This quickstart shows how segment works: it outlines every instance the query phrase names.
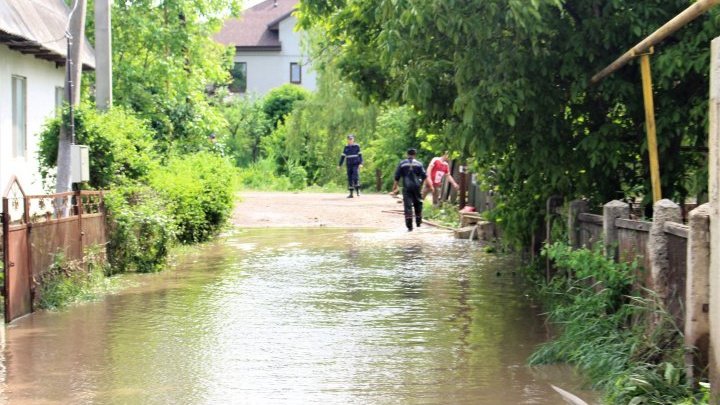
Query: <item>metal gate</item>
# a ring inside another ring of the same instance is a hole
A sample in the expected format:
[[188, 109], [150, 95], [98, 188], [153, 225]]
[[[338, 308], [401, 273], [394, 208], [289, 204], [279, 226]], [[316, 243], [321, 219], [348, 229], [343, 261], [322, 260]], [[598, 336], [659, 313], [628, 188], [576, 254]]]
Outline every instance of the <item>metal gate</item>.
[[92, 246], [98, 246], [104, 249], [107, 240], [105, 222], [104, 196], [102, 191], [85, 190], [45, 195], [26, 195], [17, 179], [13, 177], [4, 194], [2, 203], [3, 255], [5, 282], [4, 290], [5, 300], [5, 321], [9, 322], [33, 311], [33, 303], [41, 298], [45, 276], [59, 255], [68, 262], [80, 262], [84, 268], [85, 248]]
[[29, 212], [24, 192], [17, 179], [13, 178], [4, 193], [2, 204], [3, 256], [4, 271], [5, 321], [7, 322], [32, 312], [32, 271], [28, 240], [29, 234]]

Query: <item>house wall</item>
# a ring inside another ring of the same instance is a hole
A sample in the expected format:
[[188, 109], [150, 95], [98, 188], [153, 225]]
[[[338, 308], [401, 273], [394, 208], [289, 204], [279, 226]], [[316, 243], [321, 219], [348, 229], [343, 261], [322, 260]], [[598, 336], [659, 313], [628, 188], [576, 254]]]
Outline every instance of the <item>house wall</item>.
[[[55, 114], [55, 88], [64, 86], [64, 67], [56, 68], [54, 63], [38, 59], [30, 55], [26, 55], [10, 50], [6, 45], [0, 45], [0, 193], [4, 193], [6, 187], [10, 179], [14, 175], [18, 177], [26, 193], [31, 194], [40, 194], [43, 190], [38, 168], [38, 136], [47, 118]], [[26, 79], [27, 121], [27, 152], [25, 157], [14, 158], [13, 153], [12, 106], [12, 75], [22, 76]]]
[[279, 34], [282, 45], [282, 51], [236, 51], [235, 62], [247, 62], [247, 94], [253, 94], [264, 95], [272, 89], [286, 83], [290, 83], [290, 63], [295, 62], [302, 64], [301, 86], [313, 92], [316, 88], [316, 73], [312, 70], [307, 58], [302, 55], [300, 42], [302, 33], [292, 31], [297, 21], [293, 15], [279, 23]]

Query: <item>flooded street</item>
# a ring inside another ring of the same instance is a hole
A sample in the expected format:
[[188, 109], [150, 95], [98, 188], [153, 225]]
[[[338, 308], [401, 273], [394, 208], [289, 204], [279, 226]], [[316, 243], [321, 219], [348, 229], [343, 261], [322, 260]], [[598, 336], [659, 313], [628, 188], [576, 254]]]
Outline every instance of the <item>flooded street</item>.
[[5, 396], [9, 403], [190, 404], [255, 403], [291, 404], [563, 404], [548, 384], [552, 383], [577, 392], [579, 384], [567, 368], [530, 369], [524, 365], [533, 348], [548, 337], [537, 307], [526, 297], [515, 259], [485, 253], [474, 243], [454, 240], [448, 234], [426, 229], [416, 232], [327, 229], [259, 229], [240, 231], [180, 256], [176, 268], [157, 275], [128, 277], [135, 285], [98, 302], [79, 305], [63, 312], [39, 312], [13, 323], [8, 329], [3, 357]]

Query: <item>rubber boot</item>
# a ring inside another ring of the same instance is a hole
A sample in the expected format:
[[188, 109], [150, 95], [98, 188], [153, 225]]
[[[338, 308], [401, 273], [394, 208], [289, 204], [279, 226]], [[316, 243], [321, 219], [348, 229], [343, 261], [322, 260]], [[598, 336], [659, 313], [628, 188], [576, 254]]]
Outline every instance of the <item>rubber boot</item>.
[[356, 185], [355, 189], [356, 194], [359, 198], [360, 194], [360, 188], [361, 187], [357, 186]]
[[413, 230], [413, 223], [412, 218], [408, 218], [410, 219], [406, 219], [406, 226], [409, 232]]
[[353, 190], [351, 187], [349, 190], [349, 195], [345, 198], [353, 198]]
[[416, 220], [416, 224], [418, 228], [421, 227], [422, 221], [422, 217], [417, 217]]

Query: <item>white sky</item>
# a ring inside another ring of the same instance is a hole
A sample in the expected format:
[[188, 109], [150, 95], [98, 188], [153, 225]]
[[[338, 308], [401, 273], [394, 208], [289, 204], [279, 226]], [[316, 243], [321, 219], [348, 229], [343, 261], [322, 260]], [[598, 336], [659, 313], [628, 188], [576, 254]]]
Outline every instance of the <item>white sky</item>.
[[265, 0], [244, 0], [243, 3], [243, 9], [246, 9], [251, 7]]

